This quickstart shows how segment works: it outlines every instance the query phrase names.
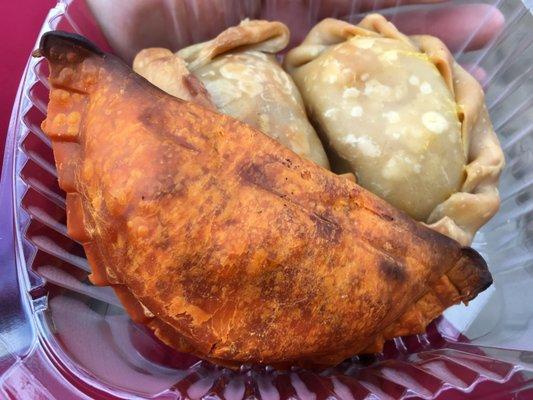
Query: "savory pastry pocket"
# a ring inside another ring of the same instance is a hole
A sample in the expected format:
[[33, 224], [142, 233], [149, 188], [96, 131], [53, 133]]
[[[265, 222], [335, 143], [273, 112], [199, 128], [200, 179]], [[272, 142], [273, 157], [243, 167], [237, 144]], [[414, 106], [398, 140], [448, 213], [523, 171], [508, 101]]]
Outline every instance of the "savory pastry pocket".
[[481, 86], [454, 61], [450, 53], [440, 40], [427, 36], [406, 37], [381, 15], [369, 15], [358, 25], [327, 18], [312, 29], [302, 44], [287, 54], [284, 65], [298, 85], [309, 113], [335, 155], [330, 160], [343, 159], [343, 165], [331, 162], [334, 172], [346, 172], [345, 165], [356, 174], [359, 183], [416, 219], [424, 222], [464, 244], [469, 244], [477, 230], [497, 211], [499, 202], [497, 183], [503, 164], [503, 155], [487, 114]]
[[311, 160], [324, 167], [329, 168], [329, 164], [321, 143], [314, 129], [307, 119], [305, 109], [299, 92], [291, 78], [281, 67], [276, 58], [276, 54], [285, 48], [289, 40], [289, 30], [283, 23], [257, 20], [245, 20], [239, 25], [228, 29], [210, 41], [190, 46], [179, 51], [177, 55], [185, 60], [188, 68], [205, 86], [218, 110], [260, 130], [296, 153]]
[[58, 32], [44, 33], [38, 53], [46, 57], [50, 66], [50, 101], [42, 130], [52, 139], [61, 188], [67, 191], [67, 232], [84, 246], [91, 269], [93, 284], [111, 285], [134, 320], [147, 325], [161, 340], [175, 348], [224, 365], [236, 367], [243, 363], [318, 366], [333, 365], [354, 354], [381, 348], [384, 340], [395, 335], [420, 331], [449, 305], [469, 301], [493, 282], [487, 266], [478, 253], [418, 223], [368, 191], [299, 156], [257, 130], [234, 119], [189, 102], [179, 101], [149, 83], [112, 55], [102, 53], [80, 36]]

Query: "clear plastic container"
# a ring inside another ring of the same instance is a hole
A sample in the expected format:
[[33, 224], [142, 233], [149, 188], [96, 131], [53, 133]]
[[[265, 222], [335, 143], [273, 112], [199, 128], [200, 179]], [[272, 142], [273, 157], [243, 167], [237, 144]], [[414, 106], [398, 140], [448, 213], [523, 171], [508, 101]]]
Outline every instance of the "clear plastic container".
[[[47, 65], [43, 59], [29, 59], [14, 106], [6, 146], [0, 194], [0, 395], [9, 398], [48, 399], [88, 398], [148, 398], [167, 399], [190, 398], [233, 399], [254, 398], [275, 399], [444, 398], [448, 399], [475, 398], [533, 398], [533, 48], [531, 2], [493, 0], [484, 2], [497, 7], [506, 18], [502, 32], [483, 49], [466, 53], [467, 42], [455, 44], [456, 57], [480, 75], [487, 90], [487, 103], [508, 162], [501, 180], [502, 209], [479, 233], [473, 246], [487, 259], [495, 284], [468, 305], [453, 307], [429, 327], [425, 334], [388, 341], [383, 352], [371, 357], [355, 357], [334, 368], [319, 373], [298, 369], [287, 371], [242, 366], [241, 371], [231, 371], [176, 352], [160, 343], [144, 328], [131, 322], [110, 288], [92, 287], [87, 280], [88, 266], [81, 246], [66, 236], [64, 195], [58, 187], [50, 143], [40, 129], [47, 103]], [[291, 2], [248, 0], [177, 0], [144, 2], [144, 9], [136, 2], [89, 1], [95, 16], [83, 0], [62, 0], [50, 11], [40, 33], [56, 28], [81, 33], [106, 50], [116, 52], [128, 61], [141, 47], [157, 45], [173, 48], [206, 38], [247, 16], [254, 17], [259, 7], [264, 6], [268, 18], [273, 18]], [[445, 12], [451, 4], [410, 6], [419, 11], [412, 30], [424, 27], [428, 13]], [[309, 27], [320, 15], [320, 0], [309, 0], [307, 14], [288, 22]], [[470, 42], [485, 28], [490, 8], [470, 30]], [[209, 25], [199, 23], [198, 14], [208, 12], [214, 17]], [[383, 11], [391, 18], [401, 18], [401, 8], [395, 7]], [[452, 5], [468, 8], [470, 1], [454, 1]], [[465, 29], [459, 16], [453, 29]], [[375, 9], [384, 1], [373, 1]], [[354, 1], [353, 13], [359, 11]]]

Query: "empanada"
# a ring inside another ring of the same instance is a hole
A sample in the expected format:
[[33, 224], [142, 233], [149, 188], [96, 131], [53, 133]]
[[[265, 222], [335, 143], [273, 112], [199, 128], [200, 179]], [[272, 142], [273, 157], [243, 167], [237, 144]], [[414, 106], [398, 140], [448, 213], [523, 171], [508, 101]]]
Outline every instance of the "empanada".
[[497, 186], [499, 174], [503, 166], [503, 155], [489, 119], [480, 85], [456, 63], [442, 42], [430, 36], [406, 37], [383, 17], [377, 14], [368, 16], [358, 25], [328, 18], [315, 26], [301, 45], [287, 53], [284, 64], [298, 85], [310, 114], [335, 156], [342, 161], [333, 163], [334, 157], [330, 157], [334, 172], [344, 172], [348, 169], [355, 173], [360, 184], [418, 220], [426, 222], [465, 245], [470, 243], [476, 231], [495, 214], [499, 205]]
[[301, 157], [259, 131], [228, 116], [219, 114], [193, 103], [181, 101], [156, 88], [116, 58], [102, 53], [81, 36], [52, 31], [43, 35], [38, 53], [49, 59], [51, 91], [47, 117], [42, 127], [52, 141], [60, 185], [67, 193], [67, 226], [69, 235], [83, 244], [92, 272], [90, 279], [96, 285], [111, 285], [134, 320], [150, 327], [166, 344], [233, 368], [243, 363], [328, 366], [363, 351], [379, 350], [384, 340], [393, 335], [419, 332], [448, 305], [470, 300], [492, 283], [486, 264], [476, 252], [420, 224], [361, 187]]
[[176, 54], [185, 60], [188, 68], [196, 77], [202, 81], [219, 111], [255, 127], [298, 154], [311, 160], [324, 167], [329, 168], [329, 163], [321, 143], [314, 129], [307, 118], [301, 97], [293, 81], [276, 60], [276, 53], [284, 49], [289, 40], [289, 30], [283, 23], [257, 20], [245, 20], [239, 25], [226, 30], [212, 40], [185, 48]]

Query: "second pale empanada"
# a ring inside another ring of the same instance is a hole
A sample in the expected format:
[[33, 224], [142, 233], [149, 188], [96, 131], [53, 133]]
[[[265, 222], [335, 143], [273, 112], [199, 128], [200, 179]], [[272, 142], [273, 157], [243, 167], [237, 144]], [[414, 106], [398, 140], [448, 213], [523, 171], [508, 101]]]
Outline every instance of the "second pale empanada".
[[299, 87], [309, 112], [324, 136], [335, 156], [330, 158], [335, 173], [350, 170], [356, 173], [359, 183], [413, 217], [465, 244], [470, 243], [476, 231], [497, 211], [499, 202], [497, 183], [503, 164], [503, 155], [487, 114], [480, 85], [456, 63], [442, 42], [430, 36], [406, 37], [380, 15], [369, 15], [358, 26], [334, 19], [324, 20], [312, 29], [302, 44], [288, 53], [284, 64]]

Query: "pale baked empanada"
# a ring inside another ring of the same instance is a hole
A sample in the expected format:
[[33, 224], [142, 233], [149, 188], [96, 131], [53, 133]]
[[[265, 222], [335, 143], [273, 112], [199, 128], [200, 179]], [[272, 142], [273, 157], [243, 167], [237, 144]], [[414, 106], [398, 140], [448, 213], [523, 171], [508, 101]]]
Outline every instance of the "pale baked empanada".
[[311, 160], [324, 167], [329, 168], [329, 164], [321, 143], [314, 129], [307, 118], [301, 97], [292, 79], [281, 67], [276, 59], [276, 53], [284, 49], [289, 40], [289, 30], [283, 23], [257, 20], [250, 21], [246, 20], [239, 25], [226, 30], [212, 40], [182, 49], [177, 54], [184, 59], [190, 71], [203, 82], [218, 110], [259, 129], [298, 154]]
[[346, 162], [331, 162], [335, 172], [344, 172], [347, 168], [356, 173], [359, 183], [418, 220], [424, 222], [464, 244], [470, 243], [475, 233], [498, 209], [499, 201], [497, 186], [498, 177], [503, 165], [503, 155], [487, 114], [481, 86], [456, 63], [443, 43], [436, 38], [427, 36], [406, 37], [381, 15], [369, 15], [357, 26], [338, 20], [326, 19], [312, 29], [302, 44], [286, 54], [285, 65], [299, 87], [309, 112], [337, 158]]

